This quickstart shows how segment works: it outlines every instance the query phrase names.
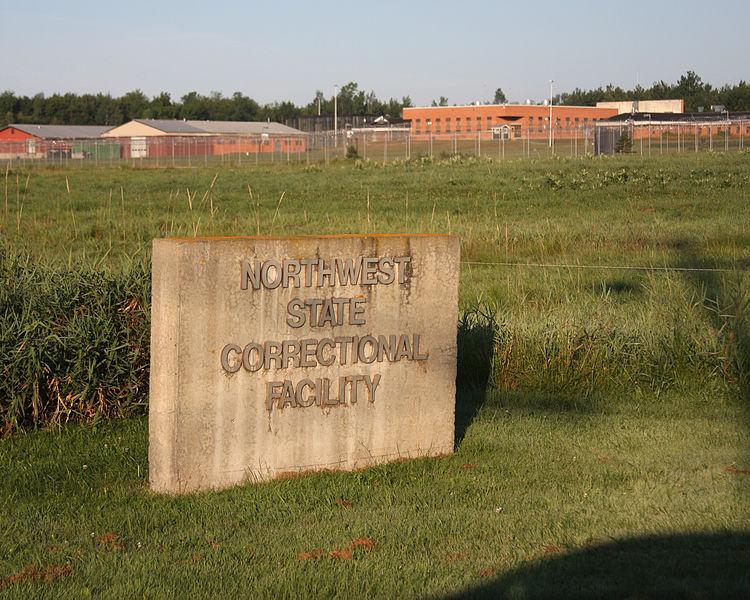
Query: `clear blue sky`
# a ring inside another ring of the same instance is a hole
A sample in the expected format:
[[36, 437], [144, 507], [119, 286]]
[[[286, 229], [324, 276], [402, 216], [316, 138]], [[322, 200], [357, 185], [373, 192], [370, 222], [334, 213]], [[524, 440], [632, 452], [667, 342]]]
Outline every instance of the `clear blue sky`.
[[514, 2], [379, 1], [373, 3], [281, 0], [274, 2], [138, 0], [111, 2], [0, 0], [0, 89], [26, 94], [72, 91], [121, 93], [138, 88], [150, 95], [167, 90], [176, 99], [191, 89], [201, 93], [241, 91], [261, 102], [287, 99], [306, 104], [320, 88], [329, 96], [334, 85], [354, 81], [383, 98], [409, 95], [419, 105], [445, 94], [453, 104], [491, 97], [496, 87], [501, 86], [510, 100], [541, 99], [547, 95], [550, 78], [558, 91], [612, 84], [630, 87], [659, 80], [674, 81], [690, 68], [715, 85], [750, 79], [750, 0], [605, 2], [589, 0]]

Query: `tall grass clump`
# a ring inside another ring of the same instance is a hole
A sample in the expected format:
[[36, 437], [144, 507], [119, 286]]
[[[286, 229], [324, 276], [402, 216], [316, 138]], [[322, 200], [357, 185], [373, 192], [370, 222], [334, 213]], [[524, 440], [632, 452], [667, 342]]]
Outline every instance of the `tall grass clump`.
[[[644, 398], [658, 400], [664, 393], [703, 389], [708, 397], [721, 396], [718, 390], [727, 389], [747, 395], [747, 367], [750, 362], [747, 322], [750, 311], [750, 293], [747, 279], [736, 273], [715, 277], [709, 287], [674, 274], [648, 277], [622, 300], [613, 299], [609, 293], [579, 290], [570, 302], [559, 302], [565, 290], [552, 290], [550, 301], [534, 300], [529, 292], [524, 292], [524, 299], [512, 298], [496, 307], [477, 309], [465, 314], [489, 315], [495, 310], [495, 317], [482, 317], [483, 327], [463, 327], [475, 333], [475, 339], [465, 339], [464, 355], [469, 365], [485, 365], [490, 371], [486, 386], [502, 392], [528, 397], [542, 394], [551, 404], [582, 403], [586, 406], [605, 401], [616, 404]], [[492, 360], [480, 358], [489, 352]], [[461, 339], [459, 335], [459, 357], [461, 353]]]
[[94, 266], [56, 267], [38, 262], [0, 246], [0, 431], [6, 434], [28, 427], [47, 426], [75, 420], [91, 421], [130, 414], [144, 409], [147, 396], [149, 358], [149, 271], [143, 262], [134, 262], [117, 273], [106, 272]]

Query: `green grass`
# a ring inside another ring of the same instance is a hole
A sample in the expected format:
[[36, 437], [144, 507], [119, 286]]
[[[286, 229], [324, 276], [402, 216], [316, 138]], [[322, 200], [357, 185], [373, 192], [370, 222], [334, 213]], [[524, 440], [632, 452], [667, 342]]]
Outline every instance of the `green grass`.
[[[180, 498], [153, 496], [147, 489], [147, 424], [145, 416], [21, 432], [0, 440], [0, 597], [127, 597], [216, 596], [279, 597], [612, 596], [747, 596], [750, 591], [750, 455], [747, 441], [750, 419], [750, 154], [494, 162], [453, 159], [387, 165], [339, 163], [322, 166], [196, 169], [9, 172], [0, 230], [7, 246], [62, 274], [71, 269], [85, 279], [102, 270], [127, 280], [133, 262], [148, 259], [150, 238], [166, 235], [308, 234], [342, 232], [452, 232], [461, 235], [463, 255], [457, 410], [457, 452], [451, 457], [386, 465], [355, 473], [326, 473]], [[723, 271], [637, 271], [590, 268], [599, 265], [727, 269]], [[565, 268], [468, 264], [480, 262], [567, 264]], [[375, 547], [352, 546], [364, 537]]]

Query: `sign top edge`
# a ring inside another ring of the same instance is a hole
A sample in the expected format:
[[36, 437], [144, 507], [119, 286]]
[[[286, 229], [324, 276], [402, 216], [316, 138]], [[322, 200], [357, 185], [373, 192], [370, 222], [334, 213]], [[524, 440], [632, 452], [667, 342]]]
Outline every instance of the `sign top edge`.
[[174, 237], [154, 238], [154, 242], [166, 241], [169, 242], [195, 242], [218, 241], [283, 241], [329, 239], [357, 239], [380, 238], [388, 239], [403, 238], [457, 238], [458, 236], [454, 234], [442, 234], [416, 233], [414, 234], [335, 234], [313, 235], [281, 236], [218, 236], [196, 237]]

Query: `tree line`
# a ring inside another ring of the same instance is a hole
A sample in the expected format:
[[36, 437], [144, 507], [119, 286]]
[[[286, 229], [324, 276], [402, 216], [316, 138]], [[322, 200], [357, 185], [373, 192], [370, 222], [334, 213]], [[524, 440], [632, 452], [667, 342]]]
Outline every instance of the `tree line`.
[[[332, 115], [334, 111], [334, 99], [318, 91], [307, 105], [298, 106], [289, 101], [261, 104], [240, 91], [226, 97], [217, 91], [204, 96], [193, 90], [175, 101], [167, 91], [149, 98], [142, 90], [135, 90], [116, 98], [108, 94], [81, 94], [69, 93], [46, 96], [42, 93], [31, 96], [17, 95], [10, 90], [0, 94], [0, 127], [12, 123], [91, 125], [118, 125], [137, 118], [245, 121], [273, 121], [280, 122], [305, 116]], [[373, 91], [365, 92], [354, 81], [339, 88], [336, 100], [339, 115], [383, 115], [400, 117], [402, 109], [412, 105], [411, 98], [380, 100]]]
[[706, 111], [711, 110], [711, 106], [723, 106], [730, 111], [750, 111], [750, 84], [742, 79], [738, 84], [716, 87], [704, 81], [694, 71], [689, 71], [674, 84], [663, 81], [655, 82], [651, 87], [645, 88], [639, 85], [629, 91], [618, 86], [610, 85], [589, 90], [576, 89], [571, 92], [559, 94], [554, 100], [557, 104], [570, 105], [591, 106], [600, 101], [684, 99], [686, 112], [698, 112], [701, 108]]
[[[118, 125], [136, 118], [248, 121], [270, 121], [282, 122], [305, 116], [332, 115], [334, 111], [334, 96], [326, 97], [322, 91], [317, 91], [309, 103], [299, 106], [290, 101], [261, 104], [239, 91], [227, 97], [218, 92], [203, 95], [193, 91], [175, 101], [167, 91], [150, 98], [140, 90], [135, 90], [118, 97], [107, 94], [77, 94], [73, 93], [26, 96], [7, 91], [0, 95], [0, 127], [10, 123]], [[750, 85], [743, 80], [736, 84], [717, 87], [705, 82], [694, 71], [689, 71], [673, 84], [660, 81], [647, 88], [637, 86], [629, 91], [613, 84], [589, 90], [577, 88], [571, 92], [561, 93], [554, 98], [555, 104], [590, 106], [602, 101], [666, 99], [684, 98], [686, 112], [697, 112], [701, 106], [707, 111], [714, 105], [722, 105], [731, 111], [750, 111]], [[412, 106], [411, 98], [407, 96], [385, 100], [379, 99], [373, 91], [365, 92], [353, 81], [339, 88], [337, 96], [338, 114], [344, 116], [381, 115], [399, 117], [403, 108]], [[501, 88], [496, 89], [493, 101], [498, 103], [506, 102], [506, 97]], [[433, 105], [448, 106], [448, 98], [442, 96]]]

